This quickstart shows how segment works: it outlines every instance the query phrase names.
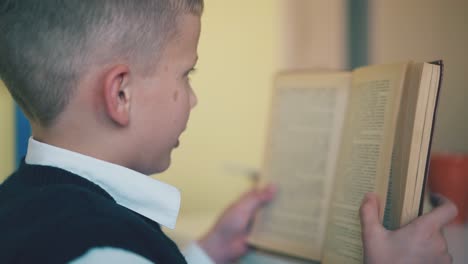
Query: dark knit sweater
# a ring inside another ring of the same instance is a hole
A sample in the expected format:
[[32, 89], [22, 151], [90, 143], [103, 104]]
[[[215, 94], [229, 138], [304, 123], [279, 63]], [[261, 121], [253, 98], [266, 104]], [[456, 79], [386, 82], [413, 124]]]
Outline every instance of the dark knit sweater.
[[156, 263], [187, 263], [178, 248], [161, 230], [159, 224], [116, 203], [112, 197], [100, 187], [81, 177], [61, 169], [46, 166], [28, 165], [23, 163], [18, 170], [9, 177], [0, 187], [0, 263], [65, 263], [82, 255], [91, 248], [100, 247], [113, 247], [127, 250], [140, 255]]

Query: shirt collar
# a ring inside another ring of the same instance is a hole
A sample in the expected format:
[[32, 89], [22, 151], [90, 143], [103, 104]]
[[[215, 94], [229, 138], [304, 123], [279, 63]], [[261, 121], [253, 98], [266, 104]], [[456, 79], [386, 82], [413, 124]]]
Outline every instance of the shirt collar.
[[37, 141], [30, 137], [25, 163], [33, 165], [39, 165], [56, 167], [71, 172], [88, 180], [99, 186], [111, 195], [117, 203], [150, 219], [168, 228], [174, 229], [177, 219], [180, 207], [180, 193], [178, 189], [172, 186], [135, 171], [129, 169], [124, 167], [74, 152]]

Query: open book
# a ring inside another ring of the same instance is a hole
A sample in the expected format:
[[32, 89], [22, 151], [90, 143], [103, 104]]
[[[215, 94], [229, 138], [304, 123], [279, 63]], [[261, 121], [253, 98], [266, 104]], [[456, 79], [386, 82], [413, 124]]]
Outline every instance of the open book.
[[276, 80], [267, 146], [261, 180], [275, 183], [279, 189], [277, 196], [273, 202], [260, 212], [254, 223], [250, 243], [256, 247], [297, 257], [331, 263], [363, 263], [359, 208], [365, 193], [376, 192], [382, 202], [382, 221], [387, 228], [392, 229], [402, 226], [418, 216], [420, 212], [435, 112], [441, 75], [441, 64], [419, 63], [408, 63], [364, 67], [351, 72], [321, 72], [317, 73], [303, 72], [280, 74]]

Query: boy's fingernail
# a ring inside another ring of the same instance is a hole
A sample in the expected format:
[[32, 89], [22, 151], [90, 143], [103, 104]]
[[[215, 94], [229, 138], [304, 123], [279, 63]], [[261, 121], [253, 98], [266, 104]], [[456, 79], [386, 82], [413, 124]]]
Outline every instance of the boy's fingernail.
[[366, 194], [365, 195], [362, 201], [363, 203], [367, 203], [370, 199], [370, 194], [368, 193]]

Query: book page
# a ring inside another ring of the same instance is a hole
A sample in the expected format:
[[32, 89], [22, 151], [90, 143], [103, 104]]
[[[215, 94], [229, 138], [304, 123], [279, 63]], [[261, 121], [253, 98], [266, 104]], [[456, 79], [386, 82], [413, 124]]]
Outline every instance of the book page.
[[324, 74], [316, 75], [303, 73], [283, 76], [278, 78], [271, 112], [270, 129], [262, 177], [264, 181], [273, 182], [278, 186], [278, 192], [274, 201], [259, 214], [255, 222], [250, 242], [254, 245], [266, 249], [298, 257], [320, 260], [326, 225], [327, 211], [335, 172], [337, 155], [350, 81], [350, 75], [346, 73]]
[[385, 208], [384, 225], [387, 229], [394, 230], [406, 224], [418, 216], [421, 203], [421, 198], [423, 194], [423, 183], [425, 176], [431, 136], [440, 75], [440, 70], [439, 66], [426, 63], [412, 63], [408, 68], [398, 121], [397, 133], [395, 139], [390, 177], [387, 198], [387, 202]]
[[419, 125], [415, 125], [414, 118], [418, 108], [421, 108], [423, 103], [425, 104], [425, 100], [417, 101], [421, 79], [422, 68], [422, 64], [410, 64], [407, 71], [407, 76], [405, 80], [405, 87], [410, 89], [404, 89], [400, 107], [399, 119], [398, 117], [397, 131], [394, 143], [393, 154], [386, 205], [385, 203], [384, 225], [387, 229], [394, 230], [401, 226], [401, 215], [403, 208], [403, 202], [405, 198], [405, 191], [408, 173], [410, 172], [409, 167], [413, 163], [418, 161], [413, 160], [410, 162], [409, 157], [416, 149], [414, 145], [419, 145], [419, 140], [413, 138], [413, 130], [421, 134]]
[[420, 211], [421, 203], [424, 200], [420, 197], [424, 195], [423, 187], [425, 178], [428, 172], [427, 167], [429, 160], [430, 147], [434, 120], [434, 114], [436, 110], [436, 106], [438, 97], [440, 77], [441, 71], [440, 66], [425, 63], [421, 83], [425, 83], [424, 79], [430, 79], [430, 83], [426, 86], [420, 86], [420, 90], [427, 90], [428, 92], [427, 98], [421, 98], [421, 100], [427, 99], [426, 106], [421, 116], [416, 116], [416, 121], [424, 124], [421, 135], [422, 135], [421, 144], [419, 147], [419, 154], [413, 158], [418, 160], [418, 166], [416, 178], [412, 181], [413, 185], [409, 188], [409, 193], [413, 193], [412, 202], [409, 198], [411, 205], [406, 206], [406, 198], [404, 204], [402, 216], [402, 224], [405, 224], [417, 217]]
[[409, 66], [405, 83], [405, 87], [401, 104], [401, 110], [398, 123], [398, 128], [393, 151], [394, 157], [392, 165], [389, 188], [389, 197], [386, 205], [384, 223], [388, 229], [395, 229], [406, 224], [418, 216], [421, 200], [423, 184], [432, 128], [438, 84], [439, 76], [439, 66], [433, 65], [426, 63], [416, 63]]
[[337, 169], [336, 181], [332, 199], [323, 258], [322, 263], [363, 263], [359, 208], [365, 194], [369, 192], [376, 192], [382, 201], [385, 201], [387, 192], [393, 146], [405, 73], [408, 64], [396, 64], [367, 67], [359, 69], [353, 73], [353, 79], [348, 109], [343, 134]]

